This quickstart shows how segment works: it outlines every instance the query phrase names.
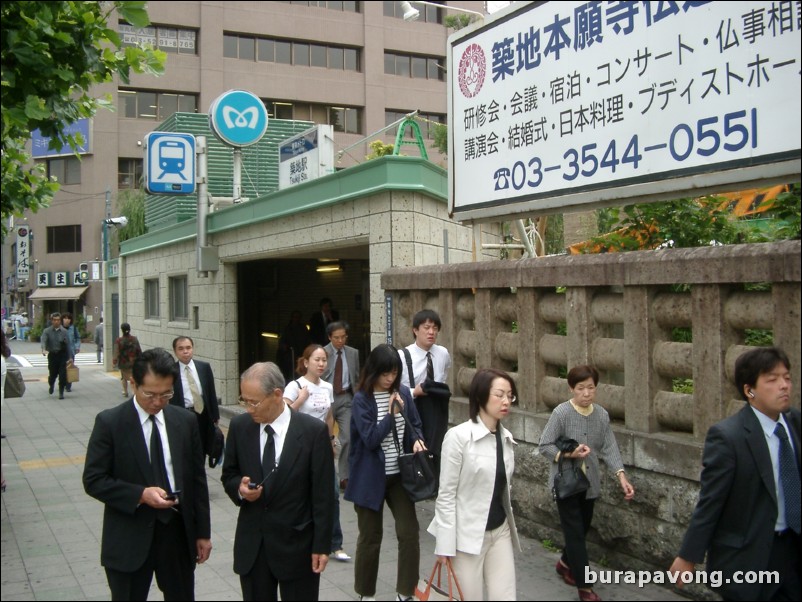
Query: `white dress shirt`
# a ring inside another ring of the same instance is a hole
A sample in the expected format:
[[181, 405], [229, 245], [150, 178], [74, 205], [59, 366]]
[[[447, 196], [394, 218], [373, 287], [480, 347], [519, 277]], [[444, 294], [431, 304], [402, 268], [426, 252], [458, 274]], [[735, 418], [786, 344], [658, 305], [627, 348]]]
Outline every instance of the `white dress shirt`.
[[[434, 380], [438, 382], [445, 382], [451, 365], [451, 359], [448, 350], [442, 346], [435, 344], [430, 349], [432, 357]], [[413, 378], [415, 385], [423, 383], [426, 379], [427, 363], [427, 351], [414, 343], [405, 348], [410, 352], [412, 362]], [[401, 383], [407, 386], [410, 386], [406, 358], [402, 350], [398, 350], [402, 361], [402, 376]], [[414, 385], [410, 387], [414, 389]]]
[[180, 370], [179, 370], [182, 383], [182, 388], [184, 397], [183, 401], [185, 408], [191, 408], [194, 406], [194, 402], [186, 372], [186, 367], [188, 366], [193, 375], [199, 394], [203, 397], [203, 391], [197, 369], [194, 363], [194, 360], [190, 360], [189, 364], [185, 364], [179, 361]]
[[[274, 431], [275, 459], [276, 465], [279, 465], [281, 454], [290, 422], [291, 410], [285, 403], [283, 412], [270, 424]], [[267, 442], [267, 434], [265, 431], [265, 424], [260, 424], [260, 462], [264, 452], [264, 448]]]
[[[170, 448], [165, 420], [164, 412], [160, 410], [159, 414], [155, 414], [155, 419], [158, 424], [159, 432], [161, 438], [166, 471], [169, 480], [171, 492], [175, 490], [176, 485]], [[134, 397], [132, 401], [138, 414], [149, 457], [150, 459], [150, 447], [152, 427], [152, 423], [149, 419], [150, 414], [143, 410]]]
[[775, 531], [781, 532], [787, 528], [786, 513], [785, 509], [784, 496], [781, 486], [779, 459], [780, 440], [774, 432], [778, 423], [783, 425], [786, 431], [792, 451], [795, 451], [790, 427], [781, 412], [778, 421], [775, 421], [758, 410], [753, 406], [751, 406], [754, 413], [758, 420], [765, 435], [772, 465], [772, 471], [774, 479], [776, 499], [778, 503], [777, 508], [777, 519], [775, 525]]

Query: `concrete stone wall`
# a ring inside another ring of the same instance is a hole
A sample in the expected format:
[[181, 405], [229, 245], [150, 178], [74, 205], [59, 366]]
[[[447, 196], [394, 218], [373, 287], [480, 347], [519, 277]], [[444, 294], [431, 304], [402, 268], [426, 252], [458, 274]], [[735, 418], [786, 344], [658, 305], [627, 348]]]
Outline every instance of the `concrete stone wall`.
[[[745, 349], [747, 329], [765, 329], [773, 335], [773, 343], [784, 348], [791, 360], [795, 407], [800, 407], [801, 338], [800, 241], [780, 243], [530, 259], [388, 270], [381, 278], [382, 287], [394, 298], [396, 344], [411, 342], [411, 316], [424, 306], [439, 311], [443, 325], [438, 342], [450, 349], [454, 366], [448, 380], [454, 393], [450, 419], [455, 424], [468, 419], [466, 394], [476, 368], [492, 367], [509, 371], [516, 380], [520, 402], [507, 422], [517, 440], [514, 504], [519, 522], [526, 534], [563, 544], [557, 512], [547, 487], [548, 464], [534, 453], [552, 408], [570, 397], [564, 370], [580, 363], [594, 363], [602, 374], [596, 400], [609, 411], [627, 471], [638, 494], [632, 502], [624, 502], [613, 474], [606, 474], [590, 537], [592, 557], [620, 568], [667, 568], [676, 553], [697, 499], [703, 439], [710, 426], [744, 405], [732, 381], [734, 361]], [[673, 342], [672, 329], [682, 327], [692, 331], [692, 343]], [[693, 393], [675, 393], [673, 383], [678, 378], [692, 380]]]

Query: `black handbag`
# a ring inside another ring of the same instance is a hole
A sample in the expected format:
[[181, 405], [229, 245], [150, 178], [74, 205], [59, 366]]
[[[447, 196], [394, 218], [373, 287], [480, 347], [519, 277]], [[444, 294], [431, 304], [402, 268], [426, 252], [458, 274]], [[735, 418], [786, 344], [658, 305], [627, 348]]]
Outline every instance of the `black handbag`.
[[225, 447], [225, 438], [221, 429], [217, 426], [215, 426], [208, 458], [208, 463], [210, 468], [214, 468], [221, 463], [224, 455]]
[[[393, 422], [393, 435], [395, 444], [399, 454], [398, 460], [402, 484], [410, 499], [414, 502], [430, 499], [436, 496], [438, 491], [438, 477], [435, 467], [433, 454], [427, 450], [411, 453], [402, 453], [402, 451], [394, 421]], [[400, 411], [410, 432], [414, 432], [413, 426], [402, 410]]]
[[558, 462], [558, 471], [554, 478], [554, 482], [552, 492], [554, 500], [564, 500], [572, 496], [585, 492], [589, 488], [590, 484], [588, 479], [581, 467], [571, 458], [570, 465], [563, 466], [564, 459], [562, 453]]

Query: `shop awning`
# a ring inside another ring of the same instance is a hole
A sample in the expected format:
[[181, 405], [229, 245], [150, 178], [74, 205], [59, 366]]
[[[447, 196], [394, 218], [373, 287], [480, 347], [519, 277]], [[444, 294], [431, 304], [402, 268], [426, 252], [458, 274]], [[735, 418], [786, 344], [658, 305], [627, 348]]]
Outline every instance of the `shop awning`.
[[88, 290], [89, 286], [76, 286], [72, 287], [39, 287], [29, 296], [29, 300], [37, 300], [41, 301], [48, 300], [77, 300]]

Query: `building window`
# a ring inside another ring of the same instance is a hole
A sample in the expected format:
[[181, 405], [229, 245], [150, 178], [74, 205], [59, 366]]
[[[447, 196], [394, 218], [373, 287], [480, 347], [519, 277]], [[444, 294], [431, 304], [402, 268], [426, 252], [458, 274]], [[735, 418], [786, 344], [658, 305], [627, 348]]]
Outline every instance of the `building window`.
[[432, 79], [441, 81], [445, 81], [446, 77], [446, 71], [445, 67], [446, 61], [444, 57], [429, 57], [408, 55], [386, 52], [384, 61], [385, 65], [385, 74], [425, 79]]
[[48, 177], [56, 179], [60, 184], [67, 185], [81, 184], [81, 160], [77, 157], [66, 157], [47, 159], [47, 171]]
[[[415, 119], [420, 127], [422, 136], [426, 139], [433, 139], [435, 128], [438, 124], [447, 124], [447, 117], [443, 114], [418, 113]], [[389, 125], [403, 118], [413, 111], [385, 110], [385, 125]], [[414, 138], [411, 128], [405, 129], [405, 138]], [[387, 130], [387, 134], [391, 134], [394, 138], [397, 134], [398, 129], [397, 127], [391, 130]]]
[[189, 317], [188, 307], [187, 280], [186, 276], [169, 277], [170, 311], [170, 321], [188, 321]]
[[81, 225], [67, 225], [63, 226], [47, 226], [47, 253], [74, 253], [81, 252]]
[[118, 189], [140, 189], [143, 176], [143, 159], [128, 159], [120, 158], [118, 161]]
[[323, 1], [311, 0], [309, 1], [283, 1], [279, 3], [283, 3], [304, 6], [326, 8], [332, 10], [357, 13], [361, 12], [360, 7], [360, 2], [354, 1]]
[[271, 62], [297, 66], [326, 68], [335, 70], [360, 71], [360, 49], [338, 46], [333, 46], [277, 39], [263, 38], [255, 38], [251, 36], [240, 36], [236, 34], [224, 34], [224, 57], [264, 62]]
[[189, 29], [159, 26], [154, 26], [138, 29], [126, 23], [120, 23], [119, 28], [123, 46], [150, 46], [168, 53], [197, 54], [197, 31]]
[[[443, 24], [443, 9], [429, 5], [418, 5], [414, 6], [420, 11], [420, 15], [418, 21], [423, 22]], [[384, 16], [402, 19], [404, 12], [400, 2], [385, 0], [383, 3], [384, 7]]]
[[286, 101], [264, 100], [270, 119], [282, 119], [308, 121], [320, 124], [332, 125], [335, 131], [347, 133], [359, 134], [363, 133], [362, 120], [362, 109], [355, 107], [337, 107], [313, 103], [302, 103]]
[[119, 111], [122, 116], [128, 118], [137, 118], [163, 121], [177, 112], [186, 112], [193, 113], [197, 111], [197, 96], [195, 95], [166, 92], [128, 90], [118, 89], [119, 99]]
[[160, 316], [159, 281], [157, 277], [156, 279], [146, 279], [144, 283], [145, 285], [145, 305], [144, 314], [146, 319], [158, 319]]

